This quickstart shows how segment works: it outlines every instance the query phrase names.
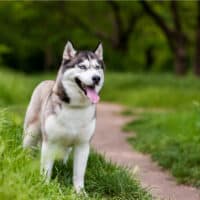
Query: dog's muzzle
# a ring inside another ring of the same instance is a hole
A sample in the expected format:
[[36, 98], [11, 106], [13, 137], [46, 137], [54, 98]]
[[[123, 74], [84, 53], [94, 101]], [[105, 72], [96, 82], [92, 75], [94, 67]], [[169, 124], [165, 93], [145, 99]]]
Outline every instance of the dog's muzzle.
[[99, 84], [100, 78], [99, 76], [98, 78], [96, 77], [94, 81], [93, 79], [93, 83], [95, 80], [95, 84], [89, 85], [84, 84], [77, 76], [75, 79], [75, 81], [78, 86], [83, 92], [85, 95], [86, 96], [90, 99], [91, 102], [97, 104], [100, 99], [99, 95], [98, 94], [95, 89], [95, 85], [96, 85], [98, 81]]

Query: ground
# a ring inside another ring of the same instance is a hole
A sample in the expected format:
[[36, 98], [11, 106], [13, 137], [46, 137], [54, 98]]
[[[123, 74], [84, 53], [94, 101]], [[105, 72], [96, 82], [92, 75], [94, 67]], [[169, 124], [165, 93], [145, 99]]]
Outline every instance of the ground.
[[105, 155], [108, 160], [110, 159], [117, 164], [131, 168], [132, 172], [137, 174], [143, 186], [149, 188], [154, 197], [164, 199], [189, 200], [198, 200], [200, 197], [200, 191], [190, 186], [178, 185], [175, 180], [168, 172], [164, 171], [153, 162], [149, 156], [140, 153], [131, 148], [131, 147], [126, 141], [128, 136], [131, 134], [121, 131], [123, 125], [128, 122], [132, 118], [120, 115], [124, 108], [121, 106], [114, 104], [103, 103], [98, 106], [98, 120], [96, 133], [93, 139], [92, 143], [95, 149]]

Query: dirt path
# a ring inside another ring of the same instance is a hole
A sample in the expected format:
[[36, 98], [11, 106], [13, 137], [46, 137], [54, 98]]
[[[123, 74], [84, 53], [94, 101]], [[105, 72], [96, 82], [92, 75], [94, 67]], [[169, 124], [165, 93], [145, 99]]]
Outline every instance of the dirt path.
[[123, 108], [118, 105], [103, 103], [98, 106], [98, 110], [97, 114], [98, 116], [96, 133], [92, 141], [93, 147], [99, 152], [105, 154], [106, 158], [111, 160], [119, 165], [131, 167], [133, 170], [138, 168], [137, 175], [140, 180], [143, 187], [148, 187], [155, 198], [156, 197], [160, 199], [171, 200], [200, 200], [200, 191], [192, 187], [180, 185], [177, 185], [174, 179], [168, 174], [170, 173], [165, 172], [153, 162], [151, 160], [149, 156], [140, 153], [133, 150], [132, 148], [126, 141], [127, 134], [121, 131], [121, 127], [122, 127], [124, 123], [129, 122], [130, 118], [119, 115]]

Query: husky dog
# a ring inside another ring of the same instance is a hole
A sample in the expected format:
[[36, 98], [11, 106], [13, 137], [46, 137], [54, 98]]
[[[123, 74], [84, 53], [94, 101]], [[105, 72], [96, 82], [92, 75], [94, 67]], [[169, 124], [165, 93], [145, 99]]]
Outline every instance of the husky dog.
[[64, 49], [62, 62], [55, 81], [44, 81], [37, 86], [32, 95], [31, 100], [26, 113], [24, 125], [24, 131], [23, 148], [33, 148], [39, 143], [41, 143], [41, 173], [45, 175], [48, 182], [51, 177], [53, 165], [56, 159], [62, 159], [65, 164], [72, 149], [74, 153], [73, 176], [73, 184], [76, 192], [84, 191], [84, 178], [90, 147], [90, 141], [94, 133], [96, 120], [96, 104], [99, 100], [99, 93], [103, 85], [104, 79], [104, 72], [103, 51], [102, 44], [99, 44], [95, 51], [77, 51], [73, 48], [72, 43], [68, 41]]

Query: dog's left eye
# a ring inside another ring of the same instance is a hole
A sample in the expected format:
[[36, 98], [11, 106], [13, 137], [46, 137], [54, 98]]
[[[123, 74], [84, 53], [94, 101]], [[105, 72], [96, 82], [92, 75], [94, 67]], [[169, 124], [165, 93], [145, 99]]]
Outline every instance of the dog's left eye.
[[102, 67], [98, 65], [95, 66], [96, 69], [100, 69]]
[[86, 66], [82, 65], [79, 65], [80, 70], [81, 69], [85, 69], [83, 70], [87, 69]]

